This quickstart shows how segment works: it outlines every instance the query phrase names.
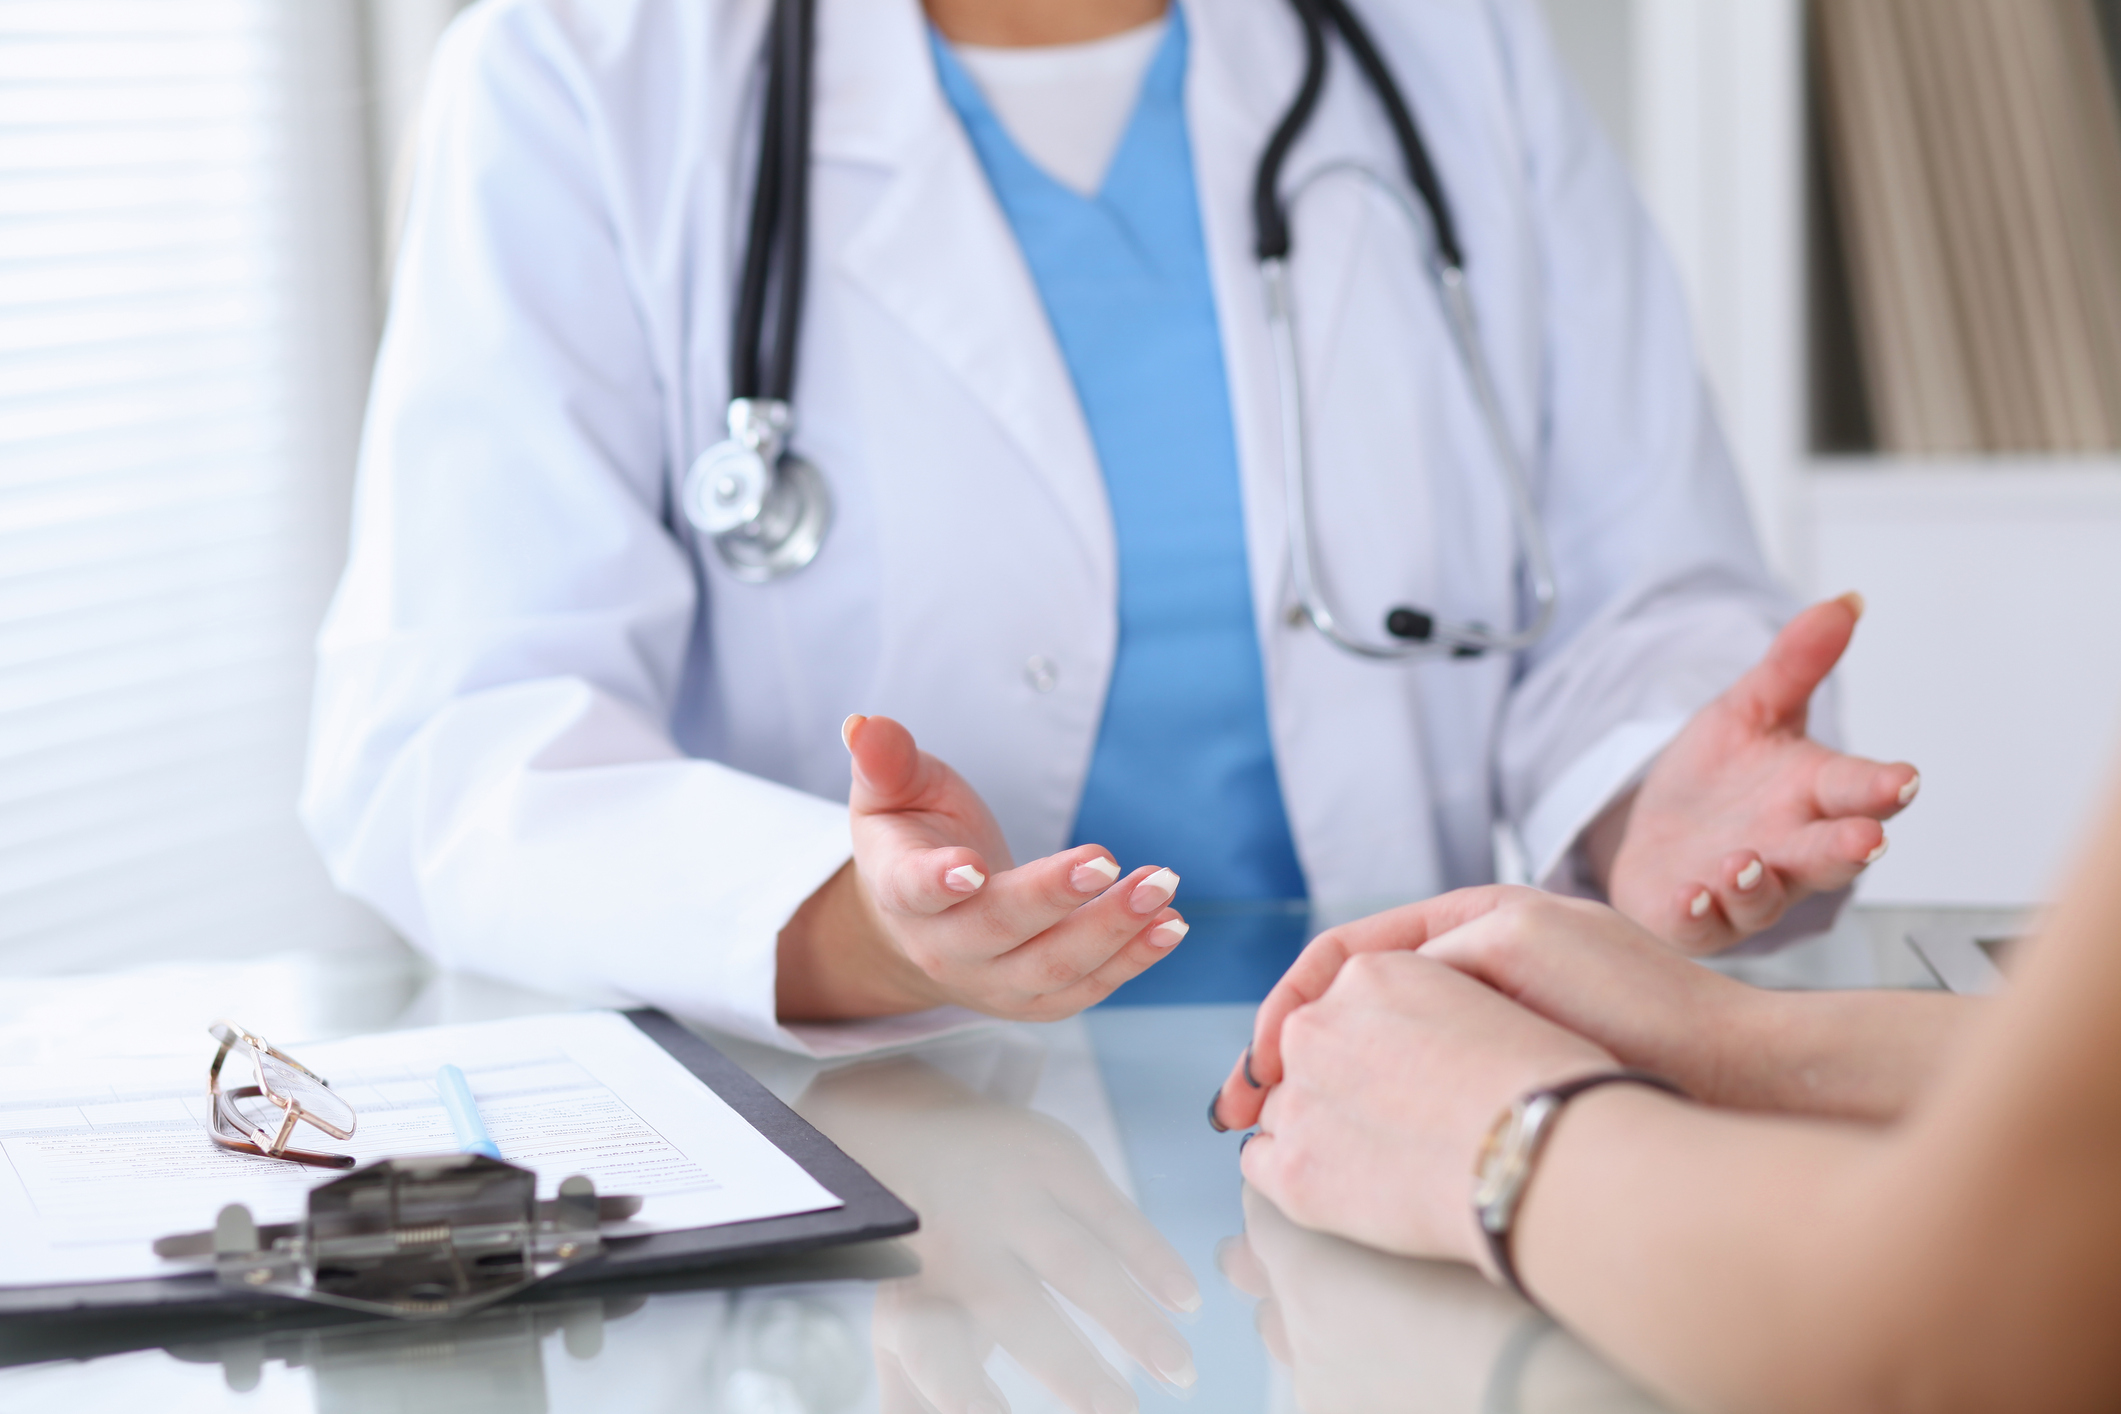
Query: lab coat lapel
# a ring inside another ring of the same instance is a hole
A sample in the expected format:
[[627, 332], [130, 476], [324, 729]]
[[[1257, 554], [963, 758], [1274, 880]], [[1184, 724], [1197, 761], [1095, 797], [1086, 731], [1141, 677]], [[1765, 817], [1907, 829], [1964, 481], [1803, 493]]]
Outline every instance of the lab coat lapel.
[[814, 152], [818, 162], [851, 161], [888, 168], [889, 184], [851, 238], [838, 251], [820, 252], [939, 359], [1018, 446], [1102, 574], [1116, 575], [1116, 550], [1099, 464], [1068, 372], [1027, 265], [975, 152], [938, 86], [923, 19], [914, 0], [824, 0], [820, 17]]

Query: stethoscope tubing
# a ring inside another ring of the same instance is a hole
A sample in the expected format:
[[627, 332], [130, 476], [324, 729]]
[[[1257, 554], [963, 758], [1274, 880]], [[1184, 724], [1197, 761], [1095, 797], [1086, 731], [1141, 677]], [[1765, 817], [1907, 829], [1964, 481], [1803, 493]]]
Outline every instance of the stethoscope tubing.
[[[1375, 45], [1344, 0], [1290, 0], [1303, 27], [1307, 65], [1299, 91], [1262, 153], [1254, 184], [1256, 242], [1281, 414], [1285, 515], [1287, 519], [1294, 620], [1308, 622], [1333, 644], [1358, 657], [1378, 661], [1517, 652], [1539, 641], [1551, 627], [1559, 599], [1550, 546], [1533, 497], [1529, 470], [1510, 427], [1479, 335], [1454, 219], [1412, 114]], [[1287, 265], [1295, 236], [1290, 215], [1313, 185], [1336, 174], [1356, 177], [1394, 203], [1415, 231], [1426, 229], [1435, 250], [1429, 267], [1450, 334], [1501, 470], [1510, 515], [1524, 556], [1523, 575], [1535, 606], [1530, 623], [1500, 634], [1483, 624], [1425, 618], [1426, 630], [1419, 638], [1386, 642], [1366, 638], [1343, 621], [1319, 575], [1310, 512], [1310, 460], [1294, 304]], [[1283, 197], [1279, 174], [1294, 143], [1308, 124], [1323, 90], [1327, 61], [1326, 22], [1339, 31], [1394, 130], [1408, 181], [1426, 206], [1426, 224], [1402, 187], [1353, 160], [1329, 163], [1311, 171]]]
[[[1553, 623], [1557, 594], [1550, 549], [1534, 503], [1528, 469], [1510, 430], [1474, 319], [1455, 220], [1414, 118], [1383, 57], [1345, 0], [1290, 0], [1302, 28], [1306, 60], [1301, 86], [1262, 150], [1253, 185], [1255, 237], [1278, 389], [1294, 612], [1338, 647], [1371, 661], [1518, 651], [1539, 640]], [[1356, 632], [1337, 612], [1318, 571], [1311, 507], [1308, 437], [1288, 261], [1294, 239], [1290, 213], [1315, 182], [1340, 173], [1355, 175], [1396, 204], [1416, 230], [1426, 230], [1435, 250], [1431, 271], [1454, 343], [1497, 457], [1523, 556], [1523, 580], [1536, 606], [1530, 623], [1509, 633], [1416, 613], [1420, 635], [1381, 643]], [[831, 523], [831, 497], [822, 475], [786, 450], [794, 425], [792, 398], [806, 267], [812, 78], [816, 0], [775, 0], [766, 45], [768, 59], [757, 170], [730, 347], [730, 439], [703, 453], [686, 475], [679, 504], [739, 580], [763, 584], [811, 563]], [[1357, 163], [1332, 163], [1310, 173], [1284, 196], [1280, 178], [1291, 152], [1315, 113], [1327, 76], [1329, 28], [1340, 35], [1393, 129], [1408, 183], [1426, 208], [1426, 224], [1400, 185]], [[764, 341], [771, 303], [773, 339]]]

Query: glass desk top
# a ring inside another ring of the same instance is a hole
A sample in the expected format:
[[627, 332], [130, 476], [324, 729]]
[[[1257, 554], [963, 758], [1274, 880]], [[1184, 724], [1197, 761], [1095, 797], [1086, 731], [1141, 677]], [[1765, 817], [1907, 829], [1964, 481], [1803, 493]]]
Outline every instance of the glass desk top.
[[[711, 1411], [715, 1414], [881, 1414], [1151, 1410], [1185, 1403], [1220, 1414], [1653, 1410], [1660, 1406], [1564, 1331], [1467, 1269], [1396, 1259], [1297, 1229], [1239, 1181], [1236, 1134], [1212, 1133], [1202, 1111], [1249, 1035], [1250, 1004], [1107, 1006], [1062, 1024], [989, 1026], [884, 1056], [827, 1065], [716, 1038], [726, 1051], [908, 1200], [924, 1221], [913, 1238], [565, 1299], [520, 1301], [447, 1326], [363, 1321], [320, 1310], [243, 1325], [49, 1327], [0, 1322], [0, 1410], [369, 1411]], [[405, 953], [358, 953], [180, 965], [96, 977], [13, 979], [0, 997], [0, 1064], [46, 1059], [84, 1034], [124, 1039], [136, 1054], [206, 1046], [203, 1020], [227, 1012], [279, 1041], [568, 1008], [570, 1003], [471, 977], [432, 973]], [[1819, 981], [1919, 983], [1920, 967], [1871, 944], [1905, 925], [1900, 914], [1846, 922]], [[1185, 948], [1213, 947], [1218, 927], [1197, 925]]]

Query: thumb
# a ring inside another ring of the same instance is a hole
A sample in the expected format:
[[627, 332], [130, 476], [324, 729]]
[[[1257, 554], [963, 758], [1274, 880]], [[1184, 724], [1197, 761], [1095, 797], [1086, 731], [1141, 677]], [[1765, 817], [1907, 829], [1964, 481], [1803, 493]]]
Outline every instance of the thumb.
[[1736, 682], [1729, 694], [1732, 703], [1763, 728], [1803, 721], [1812, 694], [1844, 654], [1865, 605], [1861, 595], [1853, 591], [1838, 598], [1809, 606], [1783, 627], [1759, 663]]
[[860, 813], [907, 809], [918, 799], [924, 776], [922, 756], [909, 730], [889, 717], [850, 715], [843, 724], [842, 737], [851, 757], [852, 781], [849, 806]]

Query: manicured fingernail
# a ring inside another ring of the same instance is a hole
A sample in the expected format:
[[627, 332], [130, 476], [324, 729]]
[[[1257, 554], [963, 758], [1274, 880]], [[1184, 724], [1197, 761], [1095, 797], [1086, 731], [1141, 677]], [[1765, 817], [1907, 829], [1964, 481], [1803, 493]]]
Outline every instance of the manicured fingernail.
[[956, 892], [967, 894], [975, 892], [984, 885], [986, 877], [980, 870], [970, 865], [963, 865], [947, 871], [944, 878], [947, 887]]
[[1151, 931], [1151, 941], [1159, 947], [1168, 948], [1176, 945], [1189, 932], [1189, 925], [1182, 919], [1173, 919], [1159, 925]]
[[1138, 914], [1148, 914], [1164, 906], [1174, 896], [1179, 883], [1179, 876], [1168, 868], [1160, 868], [1135, 887], [1130, 898], [1129, 907]]
[[1756, 858], [1736, 875], [1735, 885], [1740, 891], [1749, 891], [1759, 883], [1764, 873], [1764, 863]]
[[1101, 855], [1075, 866], [1070, 875], [1071, 886], [1079, 893], [1094, 894], [1109, 886], [1118, 878], [1121, 871], [1117, 863], [1108, 856]]
[[1219, 1088], [1211, 1097], [1206, 1113], [1208, 1121], [1212, 1129], [1218, 1133], [1228, 1132], [1228, 1126], [1222, 1123], [1218, 1116], [1217, 1111], [1220, 1095]]
[[1887, 854], [1889, 846], [1889, 840], [1882, 838], [1879, 844], [1865, 857], [1863, 864], [1867, 866], [1876, 862]]
[[1190, 1351], [1175, 1342], [1160, 1342], [1151, 1356], [1157, 1374], [1165, 1383], [1182, 1389], [1189, 1388], [1196, 1383], [1198, 1376]]
[[1163, 1300], [1168, 1307], [1182, 1314], [1191, 1314], [1201, 1309], [1203, 1300], [1199, 1287], [1189, 1280], [1171, 1282], [1167, 1287]]
[[1248, 1044], [1241, 1057], [1241, 1067], [1242, 1073], [1248, 1085], [1255, 1089], [1261, 1088], [1252, 1071], [1251, 1064], [1253, 1047]]
[[1857, 591], [1851, 590], [1838, 597], [1839, 601], [1848, 607], [1854, 616], [1860, 620], [1866, 609], [1866, 602], [1863, 595]]
[[1255, 1129], [1246, 1133], [1240, 1140], [1239, 1154], [1240, 1159], [1245, 1148], [1254, 1138], [1258, 1137], [1259, 1131]]
[[843, 720], [841, 735], [844, 747], [851, 752], [851, 735], [854, 729], [866, 719], [863, 714], [851, 714]]
[[1919, 792], [1921, 785], [1921, 778], [1918, 772], [1898, 791], [1898, 802], [1903, 806], [1909, 804]]
[[1704, 917], [1708, 912], [1713, 902], [1710, 893], [1704, 890], [1693, 899], [1689, 907], [1690, 916], [1697, 919]]

